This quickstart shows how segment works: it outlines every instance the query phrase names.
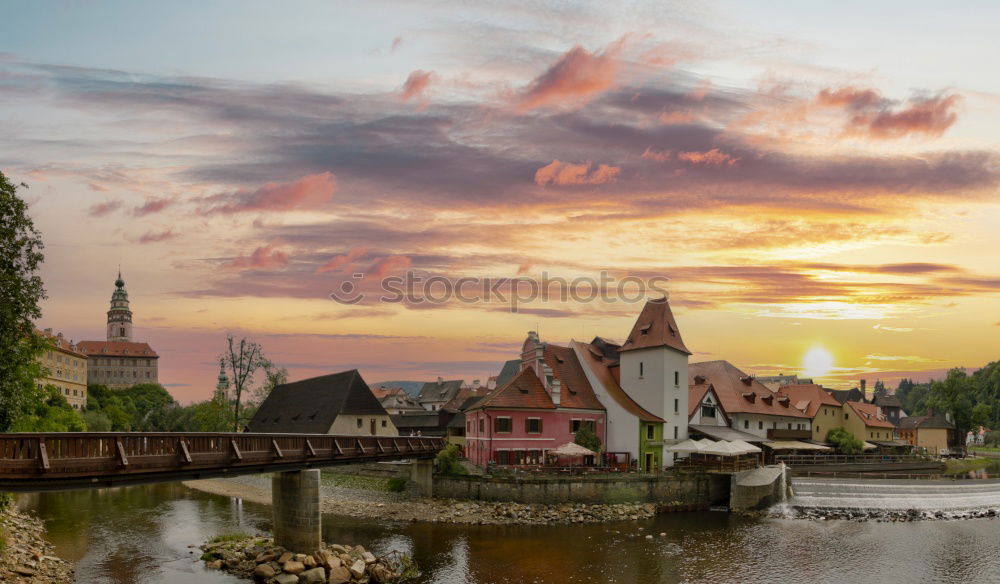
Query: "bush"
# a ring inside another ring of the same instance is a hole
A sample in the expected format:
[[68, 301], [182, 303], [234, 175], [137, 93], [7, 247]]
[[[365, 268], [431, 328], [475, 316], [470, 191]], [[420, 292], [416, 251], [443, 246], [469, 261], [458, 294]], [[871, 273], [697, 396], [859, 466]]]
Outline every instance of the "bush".
[[407, 479], [399, 477], [395, 477], [388, 480], [387, 487], [390, 492], [401, 492], [405, 491], [407, 483]]
[[225, 533], [216, 535], [209, 539], [209, 543], [220, 543], [237, 541], [252, 538], [250, 534], [238, 532], [231, 533]]
[[1000, 431], [994, 431], [987, 433], [984, 437], [984, 446], [1000, 448]]
[[601, 441], [593, 430], [586, 426], [581, 426], [575, 434], [575, 443], [597, 453], [601, 452]]
[[847, 430], [843, 428], [834, 428], [827, 433], [826, 442], [833, 444], [840, 453], [847, 454], [859, 454], [863, 452], [864, 443]]
[[440, 451], [436, 457], [438, 472], [447, 475], [464, 475], [468, 473], [459, 460], [460, 451], [458, 445], [454, 444], [448, 444], [444, 449]]

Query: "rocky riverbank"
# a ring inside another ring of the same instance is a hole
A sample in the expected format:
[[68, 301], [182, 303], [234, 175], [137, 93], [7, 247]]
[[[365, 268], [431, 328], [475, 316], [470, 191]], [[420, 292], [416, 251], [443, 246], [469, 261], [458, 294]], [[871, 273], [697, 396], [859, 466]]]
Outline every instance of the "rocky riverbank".
[[415, 567], [410, 559], [398, 554], [382, 557], [377, 557], [362, 546], [330, 545], [311, 554], [292, 553], [279, 546], [274, 546], [272, 539], [256, 537], [235, 538], [227, 537], [222, 541], [210, 542], [200, 547], [204, 552], [202, 558], [208, 568], [227, 571], [240, 577], [268, 584], [346, 584], [354, 582], [388, 583], [398, 581], [404, 576], [416, 575]]
[[0, 538], [4, 543], [0, 552], [0, 582], [43, 584], [63, 584], [74, 580], [74, 571], [71, 564], [55, 556], [52, 545], [44, 539], [45, 528], [42, 521], [30, 515], [9, 509], [0, 513]]
[[775, 507], [768, 511], [767, 515], [773, 517], [807, 519], [820, 521], [831, 520], [846, 520], [860, 522], [868, 521], [883, 522], [909, 522], [925, 520], [949, 520], [995, 518], [1000, 517], [1000, 509], [982, 509], [959, 511], [933, 511], [912, 509], [902, 510], [810, 508], [803, 509]]
[[[412, 499], [397, 497], [392, 493], [381, 493], [374, 491], [360, 493], [324, 486], [321, 490], [323, 512], [342, 516], [403, 521], [441, 522], [488, 525], [587, 523], [648, 519], [657, 513], [657, 505], [645, 503], [603, 504], [527, 504], [504, 502], [465, 501], [446, 499]], [[216, 494], [239, 497], [249, 501], [264, 504], [271, 504], [270, 482], [256, 477], [238, 477], [231, 479], [215, 479], [184, 482], [189, 487]]]

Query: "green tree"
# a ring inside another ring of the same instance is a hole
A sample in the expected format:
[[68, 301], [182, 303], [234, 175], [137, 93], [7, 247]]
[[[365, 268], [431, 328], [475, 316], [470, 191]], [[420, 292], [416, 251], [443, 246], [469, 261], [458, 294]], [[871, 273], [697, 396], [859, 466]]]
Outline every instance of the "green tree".
[[0, 171], [0, 431], [8, 430], [43, 398], [36, 385], [36, 379], [42, 376], [42, 369], [37, 359], [46, 346], [45, 340], [34, 332], [33, 320], [41, 317], [39, 302], [46, 297], [42, 281], [37, 272], [44, 258], [42, 253], [43, 243], [40, 235], [27, 213], [27, 204], [18, 196], [17, 187]]
[[877, 380], [874, 386], [873, 393], [873, 397], [884, 397], [888, 395], [888, 391], [884, 384], [881, 380]]
[[79, 432], [87, 430], [87, 426], [82, 416], [70, 406], [57, 387], [47, 386], [43, 389], [47, 397], [43, 400], [35, 403], [33, 407], [19, 417], [9, 430], [15, 432]]
[[581, 426], [574, 435], [574, 442], [579, 445], [589, 449], [596, 453], [599, 453], [602, 445], [600, 440], [596, 433], [587, 426]]
[[941, 381], [931, 381], [930, 390], [927, 396], [926, 405], [937, 413], [950, 413], [953, 421], [960, 434], [964, 434], [972, 428], [972, 413], [975, 405], [976, 389], [973, 379], [967, 375], [963, 368], [952, 368], [948, 373], [945, 379]]
[[844, 454], [859, 454], [863, 452], [864, 445], [862, 441], [854, 436], [853, 434], [844, 428], [838, 427], [829, 431], [826, 436], [826, 442], [834, 445], [838, 451]]

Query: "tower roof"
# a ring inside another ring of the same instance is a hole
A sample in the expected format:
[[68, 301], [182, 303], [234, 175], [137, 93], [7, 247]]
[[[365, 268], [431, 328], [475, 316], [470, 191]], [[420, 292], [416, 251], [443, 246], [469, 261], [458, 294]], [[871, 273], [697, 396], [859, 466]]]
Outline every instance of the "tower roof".
[[689, 355], [691, 354], [684, 344], [678, 327], [673, 315], [666, 297], [661, 297], [648, 300], [636, 321], [630, 334], [619, 351], [625, 351], [665, 346]]
[[119, 268], [117, 279], [115, 281], [115, 286], [120, 289], [124, 288], [125, 284], [125, 283], [122, 277], [120, 269]]

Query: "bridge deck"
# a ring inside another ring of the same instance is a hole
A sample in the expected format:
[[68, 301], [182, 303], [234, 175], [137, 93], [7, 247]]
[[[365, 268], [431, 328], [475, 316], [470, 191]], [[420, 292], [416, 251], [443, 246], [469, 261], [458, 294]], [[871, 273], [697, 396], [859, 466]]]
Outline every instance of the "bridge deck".
[[72, 489], [193, 479], [316, 468], [362, 462], [434, 457], [445, 444], [441, 437], [389, 437], [298, 434], [203, 433], [0, 433], [0, 491], [35, 491]]

